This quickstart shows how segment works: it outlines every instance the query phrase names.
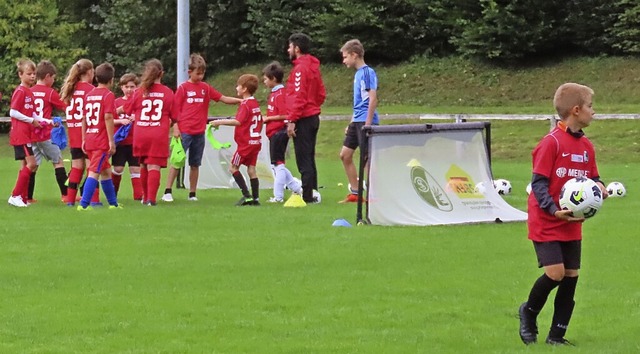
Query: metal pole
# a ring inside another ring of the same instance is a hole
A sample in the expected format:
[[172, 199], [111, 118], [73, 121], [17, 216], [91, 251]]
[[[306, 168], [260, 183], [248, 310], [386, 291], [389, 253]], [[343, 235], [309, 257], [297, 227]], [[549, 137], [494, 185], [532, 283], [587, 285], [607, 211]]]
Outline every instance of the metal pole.
[[[176, 79], [177, 77], [176, 87], [187, 80], [187, 73], [190, 48], [190, 25], [189, 21], [190, 17], [189, 0], [177, 0], [177, 58]], [[185, 188], [184, 181], [184, 168], [180, 168], [176, 182], [176, 188]]]

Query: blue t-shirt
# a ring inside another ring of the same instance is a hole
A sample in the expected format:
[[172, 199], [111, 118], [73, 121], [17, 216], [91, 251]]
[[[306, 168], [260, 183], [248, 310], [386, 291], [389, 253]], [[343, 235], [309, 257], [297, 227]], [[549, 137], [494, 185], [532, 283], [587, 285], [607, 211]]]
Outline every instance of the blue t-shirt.
[[[369, 106], [369, 90], [377, 90], [378, 84], [377, 76], [374, 70], [367, 65], [365, 65], [356, 71], [354, 79], [354, 91], [353, 122], [366, 122], [368, 108]], [[375, 111], [372, 124], [378, 124], [378, 115], [377, 110]]]

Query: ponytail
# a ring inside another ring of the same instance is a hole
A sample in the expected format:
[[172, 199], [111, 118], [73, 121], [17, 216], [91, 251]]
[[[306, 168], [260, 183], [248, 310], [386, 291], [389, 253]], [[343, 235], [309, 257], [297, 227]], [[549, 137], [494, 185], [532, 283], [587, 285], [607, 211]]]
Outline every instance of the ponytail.
[[163, 67], [161, 63], [158, 59], [150, 59], [145, 63], [144, 70], [143, 75], [142, 73], [140, 88], [142, 89], [142, 93], [146, 95], [151, 87], [156, 81], [162, 77], [163, 71]]
[[82, 75], [93, 69], [93, 64], [90, 60], [86, 59], [79, 59], [76, 63], [72, 65], [61, 89], [60, 96], [61, 100], [67, 104], [69, 104], [77, 83], [79, 82]]

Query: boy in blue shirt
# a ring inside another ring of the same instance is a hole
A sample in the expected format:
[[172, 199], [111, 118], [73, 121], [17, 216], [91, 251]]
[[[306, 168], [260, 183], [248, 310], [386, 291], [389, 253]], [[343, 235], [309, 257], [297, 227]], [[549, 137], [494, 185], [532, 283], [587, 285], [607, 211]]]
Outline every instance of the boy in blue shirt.
[[345, 137], [340, 155], [348, 180], [350, 188], [350, 192], [347, 196], [341, 203], [358, 202], [358, 177], [355, 165], [353, 161], [353, 156], [356, 148], [360, 147], [360, 154], [366, 157], [368, 148], [362, 128], [364, 126], [375, 125], [379, 124], [378, 114], [376, 110], [378, 102], [377, 95], [378, 82], [376, 72], [364, 62], [364, 49], [362, 43], [357, 39], [353, 39], [348, 41], [342, 46], [341, 51], [344, 63], [347, 67], [356, 69], [354, 80], [354, 94], [353, 117], [345, 132]]

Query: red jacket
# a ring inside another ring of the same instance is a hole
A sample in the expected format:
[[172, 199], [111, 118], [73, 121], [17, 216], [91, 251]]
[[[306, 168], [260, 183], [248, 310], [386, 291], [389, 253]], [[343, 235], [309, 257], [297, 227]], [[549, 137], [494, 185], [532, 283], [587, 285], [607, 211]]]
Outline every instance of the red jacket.
[[287, 93], [287, 118], [289, 122], [294, 122], [300, 119], [316, 115], [320, 113], [320, 107], [324, 102], [326, 96], [326, 92], [319, 68], [321, 62], [312, 55], [305, 54], [293, 61], [294, 66], [288, 78], [286, 87]]

